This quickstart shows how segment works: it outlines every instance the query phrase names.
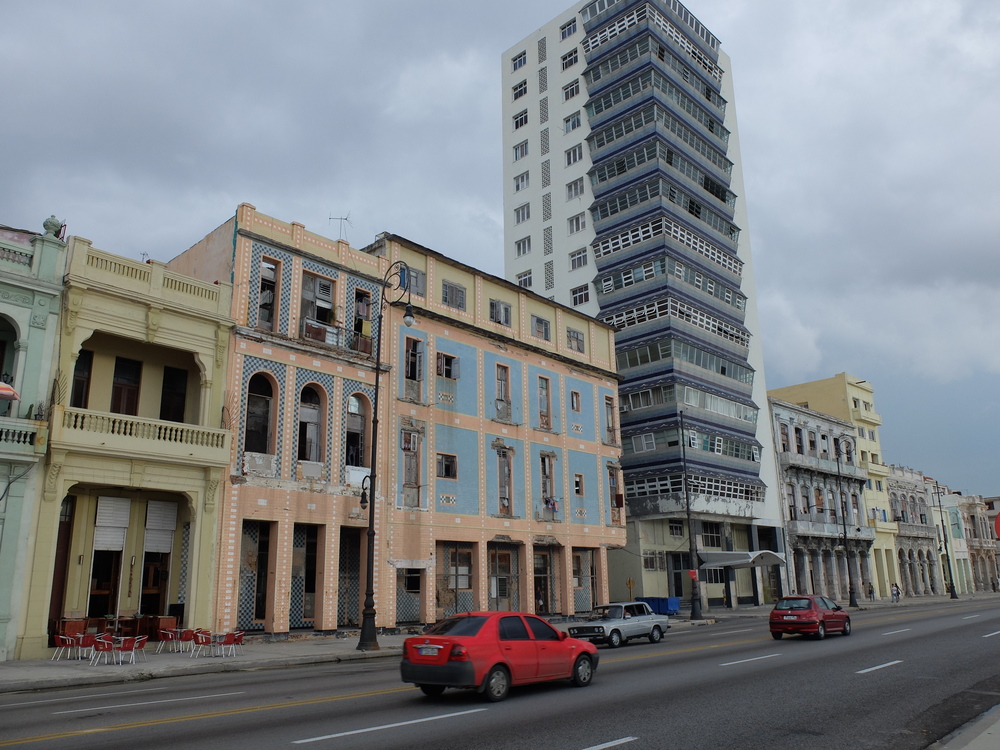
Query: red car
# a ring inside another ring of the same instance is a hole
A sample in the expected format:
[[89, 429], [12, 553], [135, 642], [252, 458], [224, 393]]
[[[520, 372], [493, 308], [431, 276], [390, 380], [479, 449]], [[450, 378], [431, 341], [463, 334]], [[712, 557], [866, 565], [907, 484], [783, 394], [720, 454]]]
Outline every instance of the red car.
[[448, 687], [475, 689], [491, 702], [506, 699], [510, 686], [568, 678], [575, 686], [584, 687], [590, 684], [599, 660], [597, 649], [593, 644], [570, 637], [535, 615], [513, 612], [471, 612], [454, 615], [433, 625], [422, 635], [407, 638], [404, 643], [401, 670], [402, 681], [416, 684], [427, 696], [438, 696]]
[[770, 614], [769, 625], [772, 637], [777, 640], [785, 634], [797, 634], [810, 635], [822, 640], [828, 632], [840, 632], [844, 637], [851, 634], [851, 622], [848, 613], [841, 607], [826, 597], [814, 595], [790, 595], [779, 600]]

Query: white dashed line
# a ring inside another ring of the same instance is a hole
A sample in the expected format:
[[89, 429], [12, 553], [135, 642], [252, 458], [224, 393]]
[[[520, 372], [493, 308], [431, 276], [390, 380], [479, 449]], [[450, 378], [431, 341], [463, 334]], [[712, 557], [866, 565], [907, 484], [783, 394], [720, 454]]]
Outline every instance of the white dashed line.
[[901, 633], [911, 630], [910, 628], [905, 628], [907, 629], [903, 629], [892, 631], [887, 632], [882, 634], [883, 635], [889, 635]]
[[597, 745], [582, 749], [584, 750], [603, 750], [625, 744], [637, 740], [637, 737], [627, 737]]
[[900, 660], [897, 660], [869, 668], [855, 672], [858, 674], [863, 674], [881, 669], [898, 664], [903, 662]]
[[484, 708], [479, 708], [470, 710], [447, 714], [434, 716], [408, 721], [371, 727], [304, 739], [296, 740], [291, 744], [303, 744], [330, 739], [384, 730], [437, 720], [456, 717], [488, 710]]
[[774, 657], [780, 655], [776, 653], [768, 655], [757, 657], [736, 661], [726, 663], [722, 663], [718, 666], [727, 666], [755, 661]]

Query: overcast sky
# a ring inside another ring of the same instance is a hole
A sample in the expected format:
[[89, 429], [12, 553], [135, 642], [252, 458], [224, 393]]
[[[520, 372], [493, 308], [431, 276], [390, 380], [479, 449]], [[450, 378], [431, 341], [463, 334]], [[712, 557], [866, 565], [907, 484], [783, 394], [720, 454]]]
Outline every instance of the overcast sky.
[[[243, 200], [276, 217], [361, 247], [386, 230], [502, 276], [500, 53], [570, 6], [565, 0], [328, 1], [66, 2], [0, 0], [4, 22], [0, 28], [0, 223], [37, 231], [51, 213], [103, 250], [131, 257], [172, 258], [229, 218]], [[917, 469], [969, 494], [1000, 495], [997, 473], [1000, 349], [998, 314], [1000, 207], [996, 129], [1000, 119], [1000, 2], [985, 0], [689, 0], [688, 7], [717, 36], [732, 59], [753, 253], [768, 387], [776, 387], [848, 372], [874, 384], [885, 460]]]

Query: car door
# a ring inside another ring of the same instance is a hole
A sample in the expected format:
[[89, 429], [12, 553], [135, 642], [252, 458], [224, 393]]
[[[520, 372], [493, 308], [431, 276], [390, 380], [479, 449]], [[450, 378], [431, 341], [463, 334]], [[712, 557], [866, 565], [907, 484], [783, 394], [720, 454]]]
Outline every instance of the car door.
[[538, 669], [538, 651], [535, 641], [531, 639], [528, 630], [521, 617], [516, 615], [510, 615], [499, 618], [498, 633], [500, 650], [511, 671], [512, 682], [517, 683], [529, 681], [536, 678]]
[[847, 617], [846, 611], [842, 609], [838, 609], [836, 603], [825, 597], [821, 597], [824, 604], [824, 618], [827, 624], [827, 631], [841, 631], [844, 626], [844, 622]]
[[567, 641], [560, 638], [559, 632], [548, 623], [540, 618], [526, 615], [525, 618], [535, 642], [538, 658], [537, 678], [544, 679], [569, 676], [576, 650], [575, 646], [567, 645]]
[[625, 618], [624, 629], [628, 638], [634, 638], [643, 635], [644, 621], [645, 611], [641, 608], [645, 605], [635, 604], [630, 604], [625, 606]]

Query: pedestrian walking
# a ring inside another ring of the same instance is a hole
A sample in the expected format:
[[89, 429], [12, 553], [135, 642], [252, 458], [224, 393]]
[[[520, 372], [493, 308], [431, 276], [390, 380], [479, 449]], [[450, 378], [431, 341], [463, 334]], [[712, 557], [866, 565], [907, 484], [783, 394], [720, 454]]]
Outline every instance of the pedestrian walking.
[[893, 603], [898, 603], [900, 600], [900, 589], [896, 583], [892, 583], [891, 588], [891, 598]]
[[868, 590], [868, 597], [869, 601], [874, 602], [875, 600], [875, 589], [872, 583], [869, 583]]

